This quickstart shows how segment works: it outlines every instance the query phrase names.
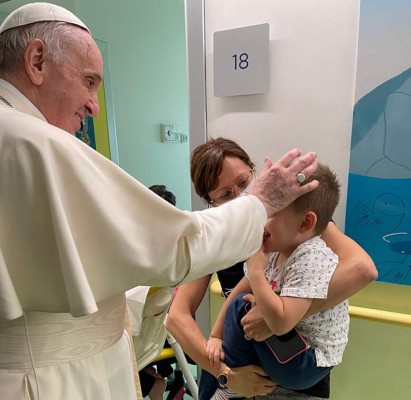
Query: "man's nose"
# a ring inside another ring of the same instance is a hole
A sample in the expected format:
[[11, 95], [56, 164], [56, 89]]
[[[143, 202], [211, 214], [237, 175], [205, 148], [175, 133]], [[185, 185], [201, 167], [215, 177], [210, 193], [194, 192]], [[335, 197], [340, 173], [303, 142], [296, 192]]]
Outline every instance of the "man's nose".
[[95, 117], [98, 115], [99, 111], [99, 103], [98, 99], [97, 94], [94, 94], [89, 100], [86, 105], [87, 112], [90, 116]]

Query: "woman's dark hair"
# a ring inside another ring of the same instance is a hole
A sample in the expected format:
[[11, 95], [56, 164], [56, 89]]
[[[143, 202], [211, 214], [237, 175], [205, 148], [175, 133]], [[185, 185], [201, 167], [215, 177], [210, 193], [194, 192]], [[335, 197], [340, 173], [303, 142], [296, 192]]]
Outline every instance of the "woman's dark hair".
[[201, 145], [194, 150], [191, 157], [191, 177], [196, 193], [208, 203], [212, 200], [208, 197], [208, 193], [216, 188], [218, 184], [218, 178], [222, 170], [223, 161], [227, 157], [232, 157], [240, 159], [252, 169], [255, 169], [255, 165], [245, 151], [236, 143], [230, 139], [220, 138], [212, 139]]

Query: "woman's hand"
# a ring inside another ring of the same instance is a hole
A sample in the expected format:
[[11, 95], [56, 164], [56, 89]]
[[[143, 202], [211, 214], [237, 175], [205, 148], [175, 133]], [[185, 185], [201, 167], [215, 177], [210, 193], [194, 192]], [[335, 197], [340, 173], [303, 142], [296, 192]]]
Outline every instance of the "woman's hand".
[[261, 367], [252, 365], [242, 367], [234, 368], [230, 371], [228, 388], [235, 392], [248, 398], [259, 395], [264, 396], [274, 391], [276, 387], [276, 383], [269, 378], [267, 376], [265, 372]]
[[222, 339], [215, 337], [210, 337], [207, 342], [206, 351], [207, 356], [210, 362], [210, 364], [216, 368], [220, 368], [220, 360], [224, 362], [225, 356], [225, 355], [222, 348]]
[[250, 310], [241, 320], [241, 324], [243, 327], [244, 332], [248, 337], [253, 339], [257, 341], [262, 341], [269, 337], [273, 334], [268, 327], [261, 314], [255, 302], [253, 294], [248, 294], [242, 298], [250, 302], [252, 306]]

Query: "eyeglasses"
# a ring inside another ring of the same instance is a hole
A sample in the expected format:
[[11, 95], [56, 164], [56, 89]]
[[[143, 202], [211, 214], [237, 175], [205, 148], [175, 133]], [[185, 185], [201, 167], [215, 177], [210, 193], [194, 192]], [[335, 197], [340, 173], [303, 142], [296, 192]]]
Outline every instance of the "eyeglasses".
[[254, 170], [251, 170], [246, 173], [242, 174], [237, 180], [236, 184], [229, 190], [223, 190], [219, 193], [215, 199], [210, 200], [210, 204], [213, 206], [219, 206], [231, 200], [232, 200], [238, 196], [235, 192], [235, 190], [242, 193], [248, 190], [256, 180], [256, 174]]

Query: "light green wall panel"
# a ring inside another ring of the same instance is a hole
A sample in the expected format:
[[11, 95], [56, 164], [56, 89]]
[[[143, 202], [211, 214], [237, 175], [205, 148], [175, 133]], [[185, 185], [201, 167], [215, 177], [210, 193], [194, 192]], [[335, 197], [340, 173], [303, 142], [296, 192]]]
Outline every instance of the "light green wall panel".
[[[19, 0], [12, 0], [5, 3], [0, 4], [0, 12], [3, 12], [7, 14], [21, 6], [22, 6], [35, 1]], [[63, 7], [73, 12], [75, 11], [75, 0], [52, 0], [54, 1], [49, 1], [50, 3], [58, 5]]]
[[184, 0], [125, 0], [118, 2], [103, 0], [90, 0], [86, 2], [76, 0], [76, 13], [91, 29], [94, 37], [107, 42], [110, 65], [119, 157], [119, 165], [147, 186], [154, 184], [164, 184], [177, 196], [177, 206], [182, 209], [191, 209], [189, 167], [189, 142], [182, 143], [162, 144], [160, 138], [160, 124], [176, 124], [179, 132], [188, 135], [188, 95], [186, 71], [186, 61], [184, 15]]

